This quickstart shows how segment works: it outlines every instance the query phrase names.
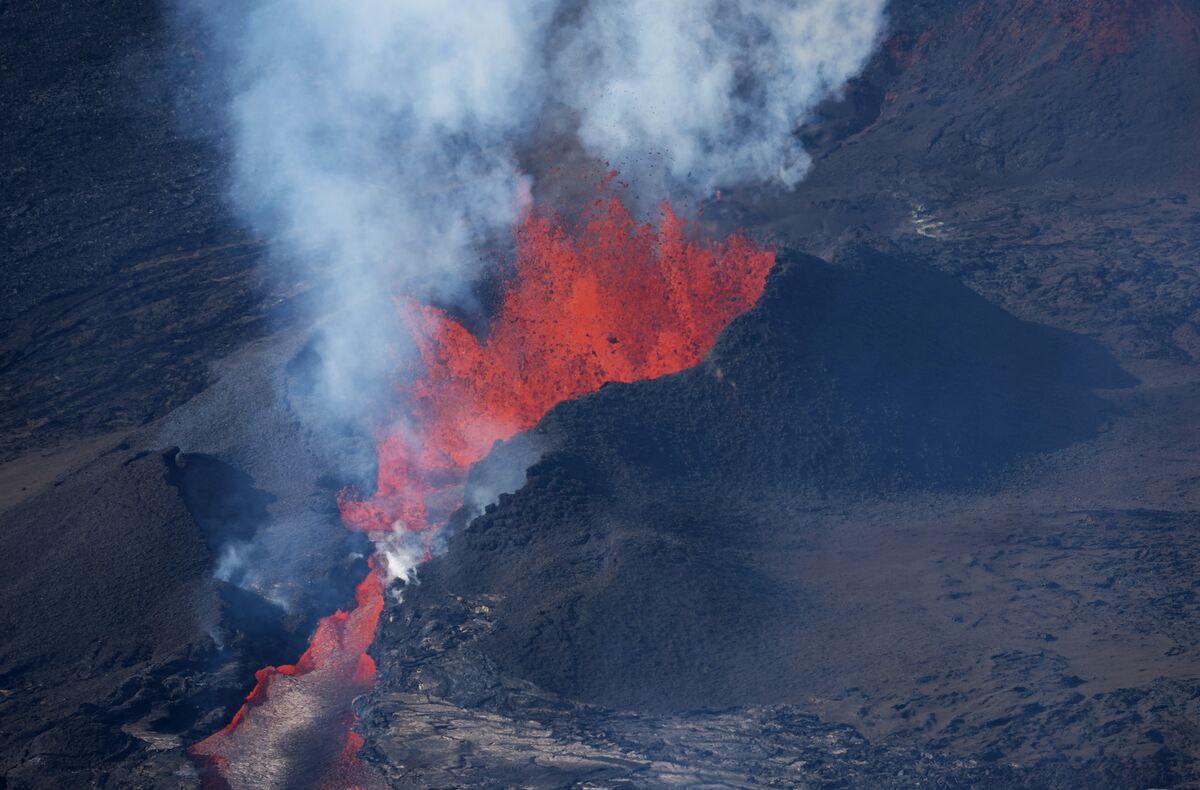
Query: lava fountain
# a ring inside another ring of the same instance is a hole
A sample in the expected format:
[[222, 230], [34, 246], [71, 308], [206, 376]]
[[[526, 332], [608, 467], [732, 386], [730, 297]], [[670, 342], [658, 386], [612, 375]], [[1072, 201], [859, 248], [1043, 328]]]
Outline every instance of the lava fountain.
[[[579, 220], [569, 224], [552, 214], [532, 211], [515, 230], [515, 267], [485, 338], [477, 337], [447, 312], [400, 297], [396, 303], [416, 342], [418, 352], [400, 376], [394, 420], [378, 437], [378, 476], [373, 496], [347, 490], [338, 499], [345, 525], [371, 533], [381, 546], [398, 533], [430, 536], [462, 502], [466, 471], [499, 441], [533, 426], [553, 404], [597, 390], [606, 381], [626, 382], [665, 375], [699, 363], [725, 324], [758, 300], [775, 255], [738, 232], [723, 240], [705, 240], [664, 202], [657, 225], [639, 224], [610, 187], [611, 175]], [[188, 749], [210, 787], [270, 786], [365, 787], [381, 783], [354, 755], [362, 740], [353, 730], [353, 699], [372, 688], [376, 669], [368, 653], [383, 608], [386, 580], [412, 570], [386, 551], [357, 590], [356, 608], [321, 619], [307, 651], [295, 665], [263, 668], [245, 703], [226, 727]]]

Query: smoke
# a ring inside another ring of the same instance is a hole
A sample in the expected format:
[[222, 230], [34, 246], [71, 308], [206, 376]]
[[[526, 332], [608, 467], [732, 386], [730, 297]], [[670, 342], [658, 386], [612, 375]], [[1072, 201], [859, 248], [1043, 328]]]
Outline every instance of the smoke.
[[[416, 568], [425, 558], [427, 549], [424, 538], [420, 533], [404, 530], [396, 530], [375, 539], [376, 549], [382, 561], [382, 569], [389, 580], [402, 582], [405, 587], [416, 582]], [[403, 592], [397, 590], [392, 594], [399, 599]]]
[[463, 303], [480, 269], [483, 249], [504, 236], [527, 205], [532, 186], [515, 153], [553, 107], [576, 120], [578, 141], [590, 155], [620, 167], [624, 176], [705, 194], [720, 186], [767, 181], [789, 189], [802, 178], [810, 163], [793, 131], [817, 103], [859, 70], [882, 32], [884, 0], [508, 0], [454, 4], [429, 0], [241, 0], [179, 0], [179, 23], [207, 31], [208, 62], [222, 85], [232, 166], [232, 199], [242, 218], [270, 241], [279, 269], [316, 295], [321, 394], [331, 414], [370, 420], [408, 343], [391, 296], [400, 293], [444, 303]]
[[420, 0], [331, 3], [320, 0], [271, 0], [238, 4], [188, 0], [183, 20], [209, 27], [229, 95], [227, 116], [233, 163], [232, 198], [241, 215], [273, 243], [274, 252], [294, 276], [319, 291], [322, 308], [335, 314], [322, 326], [320, 355], [326, 369], [323, 383], [329, 403], [353, 412], [374, 402], [396, 355], [387, 353], [404, 338], [385, 296], [399, 292], [451, 302], [474, 273], [476, 250], [495, 232], [513, 224], [529, 190], [512, 153], [512, 144], [532, 125], [543, 90], [541, 57], [536, 45], [554, 9], [551, 1], [454, 4]]
[[571, 97], [580, 116], [579, 138], [589, 151], [628, 170], [661, 154], [671, 181], [706, 191], [743, 182], [774, 182], [790, 189], [805, 175], [811, 162], [793, 131], [814, 106], [860, 70], [882, 30], [884, 0], [744, 0], [735, 4], [720, 0], [608, 0], [588, 4], [555, 65], [560, 96]]

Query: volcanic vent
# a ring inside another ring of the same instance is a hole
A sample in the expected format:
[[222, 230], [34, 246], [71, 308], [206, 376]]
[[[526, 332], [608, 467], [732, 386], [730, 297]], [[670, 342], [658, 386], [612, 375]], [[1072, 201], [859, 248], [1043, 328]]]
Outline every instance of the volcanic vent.
[[189, 749], [212, 786], [280, 784], [319, 776], [323, 786], [371, 785], [377, 781], [353, 756], [361, 741], [353, 731], [353, 698], [372, 687], [376, 667], [367, 652], [379, 622], [387, 579], [409, 576], [415, 563], [431, 554], [431, 536], [462, 503], [466, 471], [498, 441], [533, 426], [553, 404], [594, 391], [607, 381], [627, 382], [665, 375], [697, 364], [725, 325], [759, 298], [775, 255], [738, 233], [720, 241], [706, 239], [664, 202], [657, 224], [640, 224], [612, 188], [610, 174], [593, 203], [572, 223], [546, 211], [530, 211], [515, 230], [516, 264], [485, 337], [476, 336], [448, 312], [399, 296], [396, 305], [411, 331], [418, 353], [401, 367], [392, 422], [378, 430], [378, 481], [371, 497], [346, 489], [338, 499], [346, 526], [372, 534], [381, 556], [358, 588], [356, 608], [324, 618], [297, 664], [261, 669], [247, 701], [225, 728]]

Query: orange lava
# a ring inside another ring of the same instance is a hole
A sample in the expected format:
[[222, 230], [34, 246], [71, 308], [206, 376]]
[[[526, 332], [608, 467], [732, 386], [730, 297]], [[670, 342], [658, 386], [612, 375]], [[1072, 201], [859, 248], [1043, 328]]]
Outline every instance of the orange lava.
[[[401, 298], [396, 305], [412, 331], [419, 354], [397, 379], [410, 383], [397, 393], [397, 420], [378, 439], [378, 487], [370, 499], [345, 490], [338, 498], [343, 520], [351, 529], [389, 531], [398, 523], [409, 530], [431, 530], [462, 503], [462, 484], [468, 467], [488, 452], [493, 444], [535, 424], [553, 404], [596, 390], [606, 381], [630, 381], [664, 375], [698, 363], [724, 326], [758, 299], [775, 252], [756, 246], [740, 233], [718, 242], [691, 237], [688, 225], [664, 202], [659, 225], [639, 224], [610, 188], [611, 175], [578, 224], [568, 227], [553, 215], [530, 213], [515, 231], [516, 268], [486, 337], [480, 339], [444, 311]], [[257, 762], [271, 760], [277, 732], [287, 732], [295, 706], [287, 697], [306, 697], [330, 708], [321, 713], [333, 734], [319, 786], [366, 786], [375, 782], [355, 758], [363, 740], [353, 729], [352, 698], [372, 688], [377, 670], [367, 651], [373, 639], [383, 605], [384, 582], [375, 568], [359, 586], [357, 608], [322, 618], [307, 651], [294, 666], [269, 667], [257, 672], [257, 684], [228, 726], [188, 750], [206, 772], [206, 785], [255, 786]]]
[[432, 508], [443, 514], [461, 502], [456, 494], [467, 468], [486, 454], [496, 441], [533, 426], [553, 404], [596, 390], [607, 381], [627, 382], [664, 375], [698, 364], [722, 328], [757, 300], [775, 256], [738, 233], [719, 243], [689, 237], [688, 224], [664, 202], [658, 227], [638, 223], [616, 195], [605, 191], [575, 227], [566, 228], [556, 217], [530, 213], [516, 231], [516, 270], [486, 337], [478, 338], [444, 311], [404, 299], [399, 306], [419, 347], [417, 370], [404, 380], [416, 382], [401, 395], [403, 419], [379, 440], [377, 492], [368, 500], [345, 491], [339, 501], [345, 523], [360, 530], [384, 530], [397, 521], [414, 531], [435, 527]]

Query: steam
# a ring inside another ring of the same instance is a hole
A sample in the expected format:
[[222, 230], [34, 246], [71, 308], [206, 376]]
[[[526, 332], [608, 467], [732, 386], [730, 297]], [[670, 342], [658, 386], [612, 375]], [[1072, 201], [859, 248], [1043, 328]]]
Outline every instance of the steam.
[[195, 8], [225, 52], [230, 103], [228, 115], [233, 155], [233, 198], [242, 215], [273, 242], [275, 255], [321, 294], [322, 308], [335, 314], [322, 328], [323, 382], [329, 404], [351, 414], [379, 401], [379, 388], [395, 360], [391, 350], [404, 338], [386, 296], [403, 292], [425, 299], [454, 300], [474, 271], [475, 250], [493, 233], [514, 223], [529, 189], [515, 162], [511, 146], [535, 120], [543, 72], [536, 42], [549, 21], [553, 3], [500, 2], [463, 5], [420, 0], [331, 3], [324, 0], [279, 0], [214, 6], [207, 0], [195, 0]]
[[814, 106], [861, 69], [882, 30], [884, 0], [742, 0], [608, 0], [588, 3], [578, 28], [555, 63], [560, 95], [574, 98], [580, 117], [579, 137], [588, 150], [627, 171], [662, 154], [671, 180], [706, 191], [743, 182], [773, 182], [790, 189], [806, 174], [811, 162], [793, 131]]
[[[446, 303], [465, 302], [485, 245], [501, 240], [527, 205], [532, 186], [515, 153], [552, 107], [576, 119], [578, 140], [589, 154], [621, 168], [623, 176], [704, 195], [725, 184], [768, 182], [790, 189], [802, 178], [811, 163], [792, 131], [817, 104], [859, 70], [882, 32], [884, 0], [500, 0], [454, 4], [432, 0], [256, 0], [179, 0], [181, 24], [203, 26], [213, 46], [209, 61], [219, 64], [233, 167], [232, 198], [242, 217], [270, 241], [282, 271], [317, 294], [321, 397], [332, 415], [369, 422], [408, 343], [390, 296], [402, 293]], [[404, 541], [393, 540], [392, 575], [405, 576], [420, 557]]]

